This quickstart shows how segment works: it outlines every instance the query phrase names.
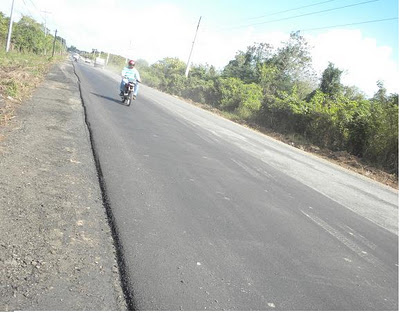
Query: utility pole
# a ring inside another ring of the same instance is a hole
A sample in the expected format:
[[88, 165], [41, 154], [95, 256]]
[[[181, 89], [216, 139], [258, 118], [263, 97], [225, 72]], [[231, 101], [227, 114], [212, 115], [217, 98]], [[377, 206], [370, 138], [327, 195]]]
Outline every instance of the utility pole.
[[45, 11], [40, 11], [45, 14], [45, 23], [44, 28], [45, 36], [47, 36], [47, 14], [51, 14], [53, 12]]
[[110, 53], [108, 51], [107, 58], [105, 63], [106, 67], [108, 65]]
[[126, 51], [127, 51], [126, 55], [127, 55], [125, 62], [126, 63], [129, 61], [127, 60], [131, 60], [133, 55], [132, 50], [133, 52], [132, 45], [132, 40], [130, 40], [129, 43], [129, 45]]
[[54, 57], [55, 50], [55, 46], [57, 34], [57, 30], [55, 30], [55, 34], [54, 38], [53, 45], [52, 57]]
[[61, 38], [61, 42], [60, 55], [63, 55], [65, 50], [66, 50], [66, 43], [64, 38]]
[[186, 78], [188, 77], [190, 65], [191, 58], [193, 50], [194, 45], [197, 35], [197, 34], [199, 27], [201, 19], [201, 16], [200, 16], [196, 31], [194, 39], [192, 45], [188, 61], [187, 63], [187, 67], [185, 73]]
[[[44, 11], [40, 11], [43, 12], [45, 15], [45, 23], [44, 27], [45, 39], [47, 36], [47, 14], [51, 13], [52, 12]], [[44, 54], [47, 55], [46, 42], [45, 45], [45, 49]]]
[[12, 2], [12, 4], [10, 18], [9, 28], [8, 33], [7, 39], [6, 50], [7, 54], [9, 52], [11, 37], [12, 32], [13, 18], [13, 14], [14, 0]]

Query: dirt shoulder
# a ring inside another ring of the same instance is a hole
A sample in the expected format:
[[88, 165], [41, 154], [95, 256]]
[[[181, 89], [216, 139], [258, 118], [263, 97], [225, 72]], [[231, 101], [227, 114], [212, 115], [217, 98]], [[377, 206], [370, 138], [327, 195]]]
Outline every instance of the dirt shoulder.
[[30, 98], [21, 103], [10, 99], [0, 99], [0, 109], [9, 114], [0, 127], [0, 227], [2, 235], [0, 239], [0, 311], [29, 310], [126, 310], [125, 303], [120, 283], [115, 251], [99, 185], [76, 77], [70, 62], [63, 62], [52, 69]]
[[[239, 119], [234, 119], [235, 122], [271, 137], [287, 144], [325, 159], [342, 167], [386, 185], [398, 190], [399, 186], [398, 176], [390, 174], [382, 170], [363, 162], [363, 160], [345, 151], [340, 151], [334, 152], [327, 149], [321, 149], [314, 145], [298, 141], [297, 139], [292, 136], [284, 135], [277, 133], [259, 126], [255, 124], [251, 124]], [[190, 100], [178, 97], [183, 100], [201, 108], [212, 112], [226, 118], [225, 113], [211, 106], [194, 102]]]

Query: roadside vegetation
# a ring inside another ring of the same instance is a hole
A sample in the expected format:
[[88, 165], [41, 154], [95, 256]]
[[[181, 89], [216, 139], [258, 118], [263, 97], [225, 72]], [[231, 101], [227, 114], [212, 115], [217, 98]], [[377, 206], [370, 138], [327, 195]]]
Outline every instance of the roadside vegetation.
[[25, 98], [29, 96], [34, 88], [39, 84], [54, 62], [59, 61], [65, 51], [64, 40], [58, 37], [55, 43], [55, 51], [57, 52], [52, 58], [52, 52], [54, 40], [54, 36], [49, 35], [45, 36], [42, 25], [29, 17], [24, 17], [18, 22], [13, 24], [13, 31], [11, 41], [10, 51], [6, 54], [5, 49], [9, 22], [9, 18], [0, 11], [0, 46], [3, 47], [0, 51], [0, 125], [6, 124], [14, 115], [15, 107]]
[[138, 67], [143, 81], [148, 85], [171, 94], [191, 100], [212, 110], [216, 110], [226, 117], [268, 132], [273, 132], [286, 141], [303, 149], [323, 154], [332, 159], [346, 158], [351, 163], [356, 163], [363, 174], [373, 171], [373, 167], [392, 175], [392, 181], [398, 180], [398, 94], [388, 94], [382, 82], [377, 81], [377, 91], [372, 98], [368, 98], [354, 86], [344, 86], [341, 82], [342, 71], [331, 62], [320, 77], [316, 77], [311, 65], [311, 58], [308, 45], [304, 38], [297, 32], [291, 34], [290, 38], [282, 47], [275, 49], [267, 43], [257, 43], [243, 51], [237, 52], [234, 58], [220, 71], [209, 65], [192, 66], [188, 79], [184, 76], [186, 64], [177, 58], [166, 58], [149, 66], [145, 61], [139, 60]]
[[8, 53], [0, 52], [0, 94], [3, 98], [14, 99], [20, 101], [26, 96], [29, 95], [29, 91], [34, 87], [36, 87], [38, 83], [48, 71], [54, 60], [50, 60], [48, 57], [32, 54]]

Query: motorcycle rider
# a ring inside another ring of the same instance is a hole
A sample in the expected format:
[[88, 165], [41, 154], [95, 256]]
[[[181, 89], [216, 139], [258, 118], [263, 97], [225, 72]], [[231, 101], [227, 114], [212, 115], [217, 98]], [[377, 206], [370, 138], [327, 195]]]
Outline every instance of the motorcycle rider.
[[130, 80], [136, 81], [139, 83], [136, 83], [134, 88], [133, 95], [133, 99], [136, 99], [138, 92], [138, 86], [141, 81], [140, 79], [140, 75], [138, 71], [135, 67], [135, 61], [133, 60], [129, 60], [127, 66], [123, 68], [123, 69], [121, 73], [122, 77], [122, 80], [120, 86], [120, 96], [124, 95], [125, 84]]

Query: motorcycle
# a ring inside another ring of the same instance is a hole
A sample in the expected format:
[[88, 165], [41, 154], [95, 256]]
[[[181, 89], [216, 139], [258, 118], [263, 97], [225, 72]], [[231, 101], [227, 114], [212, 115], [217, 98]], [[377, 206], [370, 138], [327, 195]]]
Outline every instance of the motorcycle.
[[134, 99], [135, 98], [133, 93], [136, 85], [138, 82], [135, 80], [129, 79], [125, 77], [124, 79], [125, 85], [123, 93], [124, 94], [120, 97], [122, 98], [122, 102], [128, 106], [130, 106], [131, 103]]

